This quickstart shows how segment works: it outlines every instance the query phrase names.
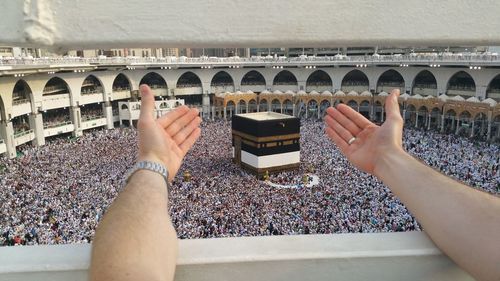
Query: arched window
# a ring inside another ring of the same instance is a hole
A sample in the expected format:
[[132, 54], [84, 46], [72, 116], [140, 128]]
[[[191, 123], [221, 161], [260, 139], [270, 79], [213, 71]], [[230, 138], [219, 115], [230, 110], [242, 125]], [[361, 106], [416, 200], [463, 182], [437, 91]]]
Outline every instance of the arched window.
[[360, 93], [364, 91], [368, 91], [369, 89], [369, 82], [368, 78], [362, 71], [358, 70], [353, 70], [349, 72], [344, 76], [344, 77], [341, 84], [341, 90], [346, 93], [353, 91], [359, 92]]
[[435, 77], [431, 72], [427, 70], [423, 70], [416, 76], [413, 82], [412, 90], [412, 94], [414, 95], [418, 94], [422, 96], [429, 96], [427, 95], [437, 96], [437, 83]]

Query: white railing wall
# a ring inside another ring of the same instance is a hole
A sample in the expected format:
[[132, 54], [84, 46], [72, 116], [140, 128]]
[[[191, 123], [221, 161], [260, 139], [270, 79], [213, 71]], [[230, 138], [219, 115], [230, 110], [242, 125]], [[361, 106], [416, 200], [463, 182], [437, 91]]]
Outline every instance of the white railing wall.
[[[423, 232], [399, 233], [275, 236], [184, 240], [179, 240], [179, 252], [175, 280], [180, 281], [190, 281], [203, 280], [207, 281], [230, 280], [248, 281], [253, 280], [285, 280], [289, 281], [310, 280], [347, 280], [351, 281], [380, 280], [390, 281], [403, 280], [407, 281], [418, 280], [463, 281], [473, 279], [459, 268], [438, 250]], [[76, 245], [7, 247], [0, 248], [0, 280], [23, 280], [52, 281], [67, 280], [82, 281], [87, 280], [90, 257], [90, 244], [77, 244]]]

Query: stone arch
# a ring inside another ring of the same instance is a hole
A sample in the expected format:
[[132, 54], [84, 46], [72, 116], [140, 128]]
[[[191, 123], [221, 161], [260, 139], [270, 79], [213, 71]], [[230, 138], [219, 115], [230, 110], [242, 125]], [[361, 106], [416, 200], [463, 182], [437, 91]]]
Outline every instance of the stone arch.
[[449, 96], [456, 96], [458, 95], [466, 97], [470, 97], [475, 96], [476, 92], [476, 85], [474, 80], [472, 76], [468, 73], [464, 71], [459, 71], [450, 77], [447, 83], [446, 90], [446, 94]]
[[369, 119], [370, 117], [370, 112], [371, 102], [368, 100], [362, 100], [359, 105], [359, 113], [362, 114], [365, 118]]
[[82, 83], [80, 93], [83, 95], [87, 94], [102, 93], [104, 92], [103, 84], [99, 78], [94, 75], [91, 74], [86, 77]]
[[244, 86], [262, 85], [264, 86], [266, 85], [266, 81], [263, 75], [259, 72], [255, 70], [251, 70], [244, 75], [241, 81], [241, 85]]
[[465, 118], [470, 119], [472, 118], [472, 114], [467, 110], [462, 110], [459, 114], [459, 118], [461, 119]]
[[267, 111], [269, 110], [268, 101], [266, 98], [260, 98], [259, 101], [259, 111]]
[[155, 72], [150, 72], [145, 75], [144, 75], [140, 81], [139, 85], [146, 84], [152, 89], [165, 89], [167, 88], [167, 84], [164, 78], [159, 74]]
[[293, 108], [294, 106], [292, 100], [287, 98], [283, 102], [283, 114], [292, 115], [293, 115]]
[[393, 89], [399, 89], [401, 93], [405, 93], [405, 82], [403, 76], [397, 71], [393, 69], [389, 69], [381, 74], [378, 79], [377, 82], [377, 87], [376, 91], [377, 93], [384, 92], [390, 93]]
[[274, 112], [280, 113], [281, 111], [281, 102], [276, 98], [271, 101], [271, 111]]
[[248, 105], [248, 109], [249, 113], [257, 112], [257, 104], [256, 100], [252, 98], [252, 99], [249, 100]]
[[219, 71], [212, 77], [211, 82], [211, 93], [222, 92], [235, 92], [234, 81], [232, 77], [228, 72], [224, 71]]
[[456, 117], [457, 115], [456, 111], [453, 109], [448, 109], [447, 111], [446, 109], [445, 116], [453, 117]]
[[423, 112], [427, 113], [429, 112], [427, 107], [424, 105], [423, 105], [419, 107], [418, 110], [419, 113], [425, 113]]
[[201, 80], [198, 75], [191, 71], [184, 72], [177, 80], [176, 84], [176, 88], [185, 88], [198, 87], [202, 87], [202, 83]]
[[309, 75], [306, 82], [306, 90], [307, 92], [316, 91], [320, 92], [327, 91], [331, 91], [333, 87], [333, 82], [331, 76], [326, 72], [322, 70], [316, 70]]
[[296, 76], [291, 72], [287, 70], [283, 70], [278, 73], [275, 76], [273, 80], [273, 86], [280, 85], [298, 85], [298, 82]]
[[132, 86], [131, 81], [125, 74], [121, 73], [119, 73], [113, 80], [112, 86], [112, 90], [113, 92], [118, 91], [130, 91]]
[[167, 84], [165, 80], [159, 73], [155, 72], [150, 72], [143, 76], [139, 83], [139, 85], [145, 84], [149, 86], [151, 89], [155, 97], [155, 100], [160, 100], [162, 96], [167, 96], [168, 94], [168, 88]]
[[493, 78], [488, 85], [486, 92], [486, 98], [491, 98], [497, 101], [500, 101], [500, 74], [499, 74]]
[[359, 92], [359, 93], [370, 90], [369, 89], [369, 79], [367, 75], [362, 71], [357, 69], [356, 69], [349, 71], [343, 78], [341, 84], [341, 90], [346, 93], [353, 91]]
[[71, 96], [71, 90], [68, 83], [63, 79], [59, 77], [56, 76], [47, 81], [47, 82], [44, 87], [42, 96], [46, 96], [62, 94], [70, 94]]
[[243, 99], [240, 99], [238, 103], [238, 108], [237, 113], [247, 113], [246, 106], [247, 106], [247, 102]]
[[236, 113], [235, 110], [237, 109], [236, 106], [235, 102], [232, 100], [228, 100], [226, 104], [226, 113], [228, 118], [230, 118]]
[[331, 105], [331, 104], [330, 100], [326, 99], [323, 99], [320, 103], [320, 114], [321, 116], [325, 116], [326, 115], [326, 111]]
[[307, 102], [307, 115], [309, 118], [313, 118], [313, 119], [317, 118], [319, 108], [318, 107], [318, 103], [316, 99], [312, 98]]
[[358, 111], [358, 102], [355, 100], [351, 100], [353, 99], [349, 100], [348, 101], [346, 104], [356, 111]]
[[422, 96], [432, 95], [433, 96], [437, 96], [437, 81], [433, 73], [428, 70], [421, 70], [415, 77], [412, 84], [412, 93], [413, 95], [418, 94]]
[[32, 92], [31, 88], [25, 80], [21, 79], [19, 80], [18, 80], [14, 86], [12, 94], [12, 105], [27, 103], [31, 102], [33, 93]]
[[471, 136], [478, 136], [484, 140], [487, 136], [488, 118], [486, 113], [484, 112], [479, 112], [477, 113], [476, 113], [472, 120], [473, 120], [473, 127], [471, 132]]

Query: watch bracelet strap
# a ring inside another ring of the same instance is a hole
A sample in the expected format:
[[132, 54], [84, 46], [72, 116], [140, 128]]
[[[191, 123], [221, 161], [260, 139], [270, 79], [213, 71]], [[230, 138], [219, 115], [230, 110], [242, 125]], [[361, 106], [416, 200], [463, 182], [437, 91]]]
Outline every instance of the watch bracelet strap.
[[127, 174], [125, 179], [125, 183], [128, 183], [133, 174], [139, 170], [147, 170], [155, 172], [161, 175], [164, 179], [166, 183], [168, 193], [170, 191], [168, 177], [169, 176], [168, 169], [164, 166], [163, 165], [156, 162], [148, 161], [141, 161], [139, 162], [138, 162], [131, 168]]

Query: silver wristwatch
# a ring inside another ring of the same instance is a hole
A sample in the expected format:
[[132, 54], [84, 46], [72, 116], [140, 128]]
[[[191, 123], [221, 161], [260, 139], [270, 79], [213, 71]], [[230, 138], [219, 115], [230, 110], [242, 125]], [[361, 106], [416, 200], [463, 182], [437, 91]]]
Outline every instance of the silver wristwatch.
[[163, 176], [167, 186], [167, 191], [169, 191], [169, 185], [168, 178], [169, 176], [168, 169], [164, 166], [158, 163], [150, 161], [140, 161], [135, 164], [128, 173], [126, 177], [126, 183], [128, 183], [132, 175], [137, 171], [143, 169], [152, 171], [158, 173]]

